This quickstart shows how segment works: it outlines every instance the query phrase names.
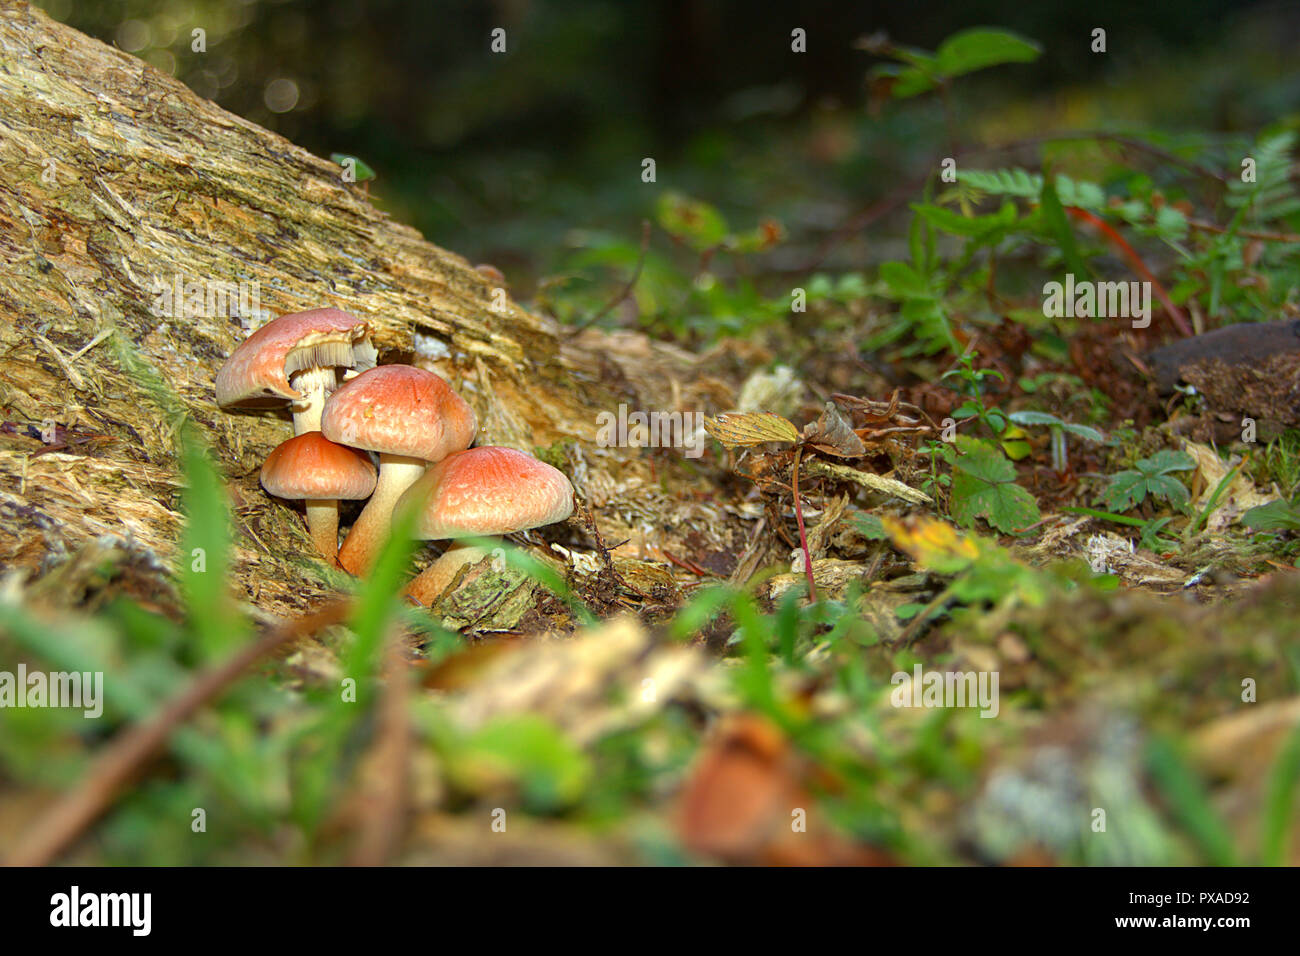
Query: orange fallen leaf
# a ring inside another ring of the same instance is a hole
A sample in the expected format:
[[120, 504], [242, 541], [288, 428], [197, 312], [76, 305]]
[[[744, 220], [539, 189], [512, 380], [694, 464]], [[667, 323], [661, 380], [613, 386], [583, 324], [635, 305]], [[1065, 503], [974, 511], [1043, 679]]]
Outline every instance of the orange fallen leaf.
[[768, 719], [748, 713], [729, 718], [705, 747], [681, 795], [675, 824], [680, 840], [690, 852], [738, 865], [830, 866], [835, 865], [889, 865], [893, 861], [882, 852], [849, 841], [831, 830], [803, 782], [816, 772], [793, 748], [781, 730]]

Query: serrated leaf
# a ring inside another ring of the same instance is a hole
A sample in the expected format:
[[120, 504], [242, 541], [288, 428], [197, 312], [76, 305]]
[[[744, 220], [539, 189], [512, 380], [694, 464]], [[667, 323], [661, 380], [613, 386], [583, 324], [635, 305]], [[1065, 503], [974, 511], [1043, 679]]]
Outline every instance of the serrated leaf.
[[1186, 486], [1175, 478], [1168, 475], [1149, 476], [1145, 479], [1149, 492], [1156, 497], [1169, 501], [1175, 508], [1180, 508], [1188, 502], [1190, 496]]
[[991, 445], [981, 440], [958, 436], [956, 443], [959, 455], [954, 464], [955, 468], [985, 482], [999, 482], [1014, 481], [1016, 475], [1015, 466]]
[[1006, 201], [997, 213], [968, 216], [943, 207], [930, 204], [912, 204], [911, 208], [927, 221], [942, 231], [955, 235], [971, 238], [985, 237], [1000, 230], [1014, 226], [1017, 220], [1016, 207], [1011, 203]]
[[1120, 512], [1126, 511], [1145, 500], [1148, 494], [1166, 500], [1178, 508], [1183, 507], [1190, 498], [1185, 484], [1170, 476], [1171, 472], [1190, 470], [1195, 467], [1195, 461], [1184, 452], [1164, 449], [1154, 455], [1137, 462], [1134, 469], [1122, 471], [1111, 477], [1110, 483], [1103, 493], [1102, 500], [1110, 510]]
[[1185, 452], [1163, 449], [1151, 457], [1140, 460], [1135, 465], [1136, 469], [1149, 476], [1178, 471], [1190, 470], [1196, 467], [1195, 460]]
[[955, 460], [951, 496], [951, 510], [954, 518], [966, 526], [972, 526], [977, 518], [982, 518], [992, 527], [1005, 533], [1014, 534], [1039, 521], [1041, 517], [1036, 501], [1027, 491], [1015, 483], [1016, 469], [996, 447], [980, 440], [958, 437], [958, 447], [962, 454]]
[[1101, 498], [1102, 503], [1111, 511], [1122, 512], [1129, 510], [1146, 497], [1146, 477], [1137, 471], [1127, 470], [1113, 475]]
[[[993, 170], [962, 169], [958, 173], [959, 182], [989, 195], [1038, 200], [1043, 188], [1043, 177], [1018, 168]], [[1060, 203], [1064, 206], [1075, 206], [1086, 209], [1098, 210], [1104, 207], [1107, 201], [1105, 192], [1100, 185], [1092, 182], [1074, 180], [1063, 174], [1056, 176], [1055, 187]]]
[[704, 424], [706, 431], [723, 445], [729, 447], [746, 447], [771, 442], [797, 443], [800, 439], [800, 434], [794, 425], [781, 416], [768, 412], [725, 413], [713, 418], [706, 418]]

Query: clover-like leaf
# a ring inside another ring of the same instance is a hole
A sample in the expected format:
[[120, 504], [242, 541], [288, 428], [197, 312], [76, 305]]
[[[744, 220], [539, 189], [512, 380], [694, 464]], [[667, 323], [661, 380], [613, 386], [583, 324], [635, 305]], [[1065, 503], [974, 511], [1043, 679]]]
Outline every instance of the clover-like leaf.
[[1195, 468], [1195, 461], [1184, 452], [1165, 449], [1152, 456], [1138, 461], [1133, 469], [1125, 470], [1111, 476], [1110, 483], [1102, 495], [1102, 502], [1112, 511], [1121, 512], [1131, 509], [1150, 496], [1167, 501], [1177, 509], [1186, 505], [1190, 497], [1186, 486], [1170, 473]]

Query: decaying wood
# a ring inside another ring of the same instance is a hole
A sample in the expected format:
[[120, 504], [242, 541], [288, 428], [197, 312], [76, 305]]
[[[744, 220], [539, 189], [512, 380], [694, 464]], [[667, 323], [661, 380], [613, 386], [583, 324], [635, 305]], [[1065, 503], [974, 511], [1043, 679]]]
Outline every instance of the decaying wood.
[[1173, 342], [1153, 350], [1146, 356], [1162, 392], [1170, 392], [1180, 380], [1185, 378], [1184, 370], [1204, 362], [1217, 361], [1228, 365], [1259, 366], [1283, 353], [1300, 353], [1300, 319], [1266, 323], [1246, 323], [1227, 326], [1201, 335]]
[[1256, 422], [1257, 440], [1270, 441], [1285, 429], [1300, 426], [1300, 319], [1264, 323], [1245, 323], [1232, 325], [1157, 348], [1146, 356], [1161, 392], [1170, 393], [1180, 383], [1193, 386], [1203, 401], [1207, 415], [1184, 418], [1178, 429], [1198, 441], [1231, 442], [1240, 437], [1248, 420]]
[[[328, 304], [370, 320], [382, 361], [413, 361], [441, 372], [474, 407], [481, 423], [480, 442], [535, 448], [566, 442], [587, 447], [577, 478], [605, 487], [619, 480], [627, 450], [592, 448], [599, 412], [626, 401], [680, 408], [699, 384], [696, 357], [631, 336], [609, 338], [591, 329], [565, 343], [554, 323], [509, 301], [497, 308], [494, 279], [380, 212], [340, 168], [213, 104], [140, 60], [59, 24], [25, 3], [0, 9], [0, 252], [7, 265], [0, 273], [0, 567], [32, 572], [100, 535], [112, 536], [171, 562], [179, 529], [176, 436], [180, 416], [196, 421], [212, 443], [230, 485], [239, 526], [235, 567], [250, 600], [271, 614], [297, 611], [320, 585], [298, 565], [303, 536], [290, 509], [270, 502], [256, 485], [259, 463], [289, 432], [282, 417], [224, 414], [213, 405], [212, 378], [232, 348], [266, 317]], [[208, 314], [157, 315], [160, 288], [178, 281], [257, 288], [259, 315], [240, 314], [239, 304]], [[132, 352], [164, 379], [178, 400], [170, 409], [129, 367]]]

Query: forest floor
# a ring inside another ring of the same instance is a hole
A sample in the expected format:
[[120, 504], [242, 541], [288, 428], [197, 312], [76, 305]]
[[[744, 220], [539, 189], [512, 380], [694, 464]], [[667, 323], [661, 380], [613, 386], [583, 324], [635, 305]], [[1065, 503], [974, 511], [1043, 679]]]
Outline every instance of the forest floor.
[[[420, 863], [1171, 864], [1300, 862], [1295, 791], [1300, 784], [1300, 424], [1293, 328], [1297, 318], [1295, 129], [1282, 122], [1255, 137], [1098, 136], [1045, 150], [1030, 143], [946, 181], [938, 161], [819, 237], [762, 215], [736, 229], [714, 204], [664, 189], [641, 244], [592, 230], [557, 275], [528, 283], [529, 306], [560, 328], [562, 375], [616, 398], [600, 420], [523, 445], [571, 477], [579, 507], [568, 522], [511, 537], [500, 554], [471, 567], [431, 610], [398, 601], [401, 580], [438, 551], [400, 541], [362, 582], [313, 559], [300, 511], [265, 496], [257, 472], [286, 423], [210, 409], [211, 373], [225, 356], [178, 353], [162, 326], [132, 349], [117, 336], [76, 352], [53, 332], [8, 350], [0, 430], [1, 664], [109, 673], [103, 722], [56, 709], [0, 709], [0, 857], [27, 862], [190, 864], [351, 861]], [[1082, 283], [1137, 282], [1120, 315], [1053, 309], [1050, 284], [1069, 274]], [[28, 399], [68, 387], [84, 402], [77, 422], [51, 420]], [[1236, 325], [1282, 337], [1183, 352], [1203, 334]], [[481, 363], [452, 384], [472, 383], [494, 430], [507, 427]], [[184, 451], [184, 480], [154, 459], [174, 443]], [[865, 120], [811, 137], [823, 152]], [[635, 413], [658, 416], [654, 434], [637, 434]], [[1258, 165], [1250, 182], [1232, 176], [1246, 154]], [[385, 361], [418, 360], [390, 342]], [[161, 384], [168, 363], [193, 373]]]

